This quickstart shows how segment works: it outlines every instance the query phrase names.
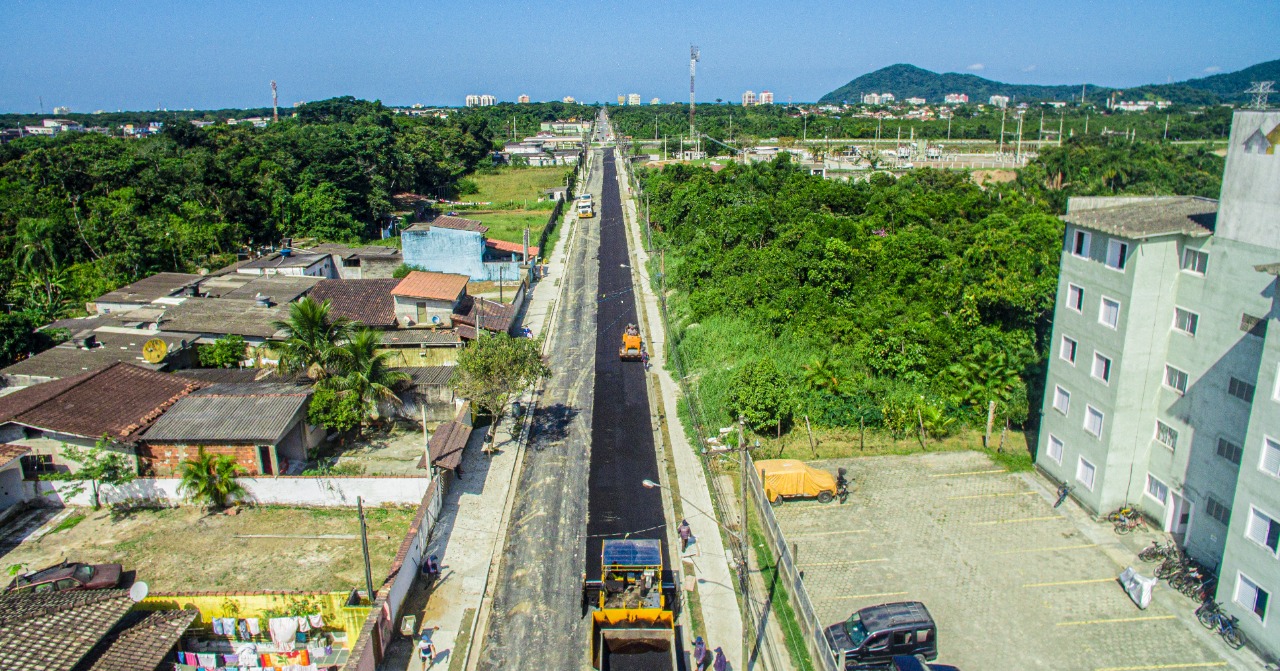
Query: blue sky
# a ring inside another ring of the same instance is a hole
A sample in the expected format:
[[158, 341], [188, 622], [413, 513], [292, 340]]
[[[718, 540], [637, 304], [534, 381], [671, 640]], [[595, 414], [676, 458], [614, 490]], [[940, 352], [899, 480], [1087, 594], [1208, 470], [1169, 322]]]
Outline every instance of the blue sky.
[[271, 79], [278, 80], [282, 104], [347, 94], [397, 104], [459, 105], [467, 93], [491, 93], [507, 101], [525, 92], [535, 99], [612, 100], [617, 94], [635, 92], [664, 100], [687, 100], [689, 44], [700, 45], [698, 100], [736, 99], [744, 89], [773, 90], [778, 101], [811, 101], [861, 74], [901, 61], [933, 70], [969, 72], [997, 80], [1030, 83], [1094, 83], [1119, 87], [1176, 80], [1235, 70], [1280, 56], [1274, 36], [1280, 31], [1280, 12], [1274, 0], [1124, 0], [1120, 2], [919, 0], [912, 2], [745, 0], [507, 2], [494, 0], [244, 2], [177, 0], [83, 1], [51, 5], [27, 0], [5, 0], [0, 27], [0, 111], [31, 112], [68, 104], [74, 111], [269, 106]]

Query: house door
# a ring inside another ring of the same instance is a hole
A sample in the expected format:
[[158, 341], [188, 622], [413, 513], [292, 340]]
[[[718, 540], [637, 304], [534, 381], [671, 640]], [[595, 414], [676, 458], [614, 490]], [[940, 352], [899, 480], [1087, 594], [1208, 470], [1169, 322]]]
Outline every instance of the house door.
[[1168, 517], [1165, 521], [1165, 529], [1172, 534], [1185, 535], [1189, 528], [1191, 513], [1193, 506], [1192, 502], [1176, 492], [1170, 491], [1170, 501], [1168, 513]]

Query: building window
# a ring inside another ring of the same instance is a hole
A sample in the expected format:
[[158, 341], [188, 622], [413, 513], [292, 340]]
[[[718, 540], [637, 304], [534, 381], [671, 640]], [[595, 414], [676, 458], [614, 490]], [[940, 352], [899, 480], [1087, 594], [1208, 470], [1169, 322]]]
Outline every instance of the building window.
[[1185, 248], [1182, 261], [1182, 270], [1200, 275], [1204, 275], [1207, 269], [1208, 253], [1194, 248]]
[[1053, 407], [1058, 411], [1064, 415], [1068, 414], [1070, 402], [1070, 393], [1061, 386], [1056, 386], [1054, 396]]
[[1078, 462], [1076, 478], [1088, 491], [1093, 491], [1094, 485], [1096, 470], [1093, 464], [1081, 457]]
[[1086, 406], [1084, 425], [1085, 430], [1096, 437], [1100, 437], [1103, 430], [1104, 420], [1104, 416], [1102, 412], [1091, 406]]
[[1187, 389], [1188, 377], [1187, 373], [1170, 365], [1166, 365], [1164, 384], [1181, 394], [1185, 394]]
[[1248, 403], [1252, 402], [1256, 390], [1255, 386], [1232, 376], [1229, 381], [1229, 394]]
[[1050, 433], [1047, 450], [1049, 458], [1059, 465], [1062, 463], [1064, 446], [1063, 442], [1055, 436]]
[[1259, 468], [1264, 472], [1275, 477], [1280, 477], [1280, 444], [1268, 437], [1264, 437], [1264, 443]]
[[1060, 357], [1074, 365], [1076, 361], [1076, 356], [1078, 344], [1075, 340], [1067, 336], [1062, 336], [1062, 340], [1060, 350]]
[[1229, 525], [1231, 514], [1231, 509], [1210, 496], [1206, 500], [1206, 511], [1209, 516], [1224, 525]]
[[1250, 515], [1246, 536], [1251, 540], [1265, 547], [1273, 554], [1280, 552], [1280, 523], [1255, 507], [1251, 506]]
[[1242, 458], [1242, 446], [1231, 442], [1224, 438], [1219, 438], [1216, 452], [1219, 457], [1223, 458], [1236, 465], [1240, 465]]
[[1117, 328], [1120, 309], [1120, 302], [1104, 297], [1101, 300], [1099, 318], [1099, 322], [1111, 328]]
[[1092, 376], [1104, 382], [1109, 382], [1111, 367], [1111, 359], [1095, 351], [1095, 353], [1092, 370]]
[[1198, 314], [1182, 308], [1175, 308], [1175, 317], [1173, 326], [1175, 330], [1182, 332], [1188, 335], [1195, 336], [1198, 326]]
[[1128, 254], [1128, 244], [1117, 240], [1109, 240], [1108, 247], [1105, 263], [1108, 267], [1119, 270], [1123, 270], [1126, 265]]
[[1084, 300], [1084, 291], [1082, 287], [1072, 284], [1068, 284], [1067, 307], [1077, 312], [1082, 312]]
[[1167, 500], [1168, 490], [1167, 486], [1161, 481], [1153, 476], [1149, 473], [1147, 477], [1146, 490], [1146, 495], [1164, 505]]
[[1176, 449], [1176, 445], [1178, 438], [1178, 432], [1172, 427], [1157, 419], [1156, 424], [1155, 439], [1171, 449]]
[[1088, 258], [1091, 244], [1091, 235], [1089, 232], [1076, 229], [1073, 233], [1072, 246], [1071, 248], [1074, 255], [1083, 258]]
[[1267, 322], [1262, 318], [1251, 315], [1246, 313], [1242, 313], [1240, 325], [1240, 330], [1245, 332], [1252, 336], [1259, 337], [1265, 337], [1266, 332]]
[[1255, 582], [1242, 573], [1238, 573], [1238, 579], [1234, 599], [1237, 603], [1254, 614], [1261, 621], [1265, 621], [1269, 594]]

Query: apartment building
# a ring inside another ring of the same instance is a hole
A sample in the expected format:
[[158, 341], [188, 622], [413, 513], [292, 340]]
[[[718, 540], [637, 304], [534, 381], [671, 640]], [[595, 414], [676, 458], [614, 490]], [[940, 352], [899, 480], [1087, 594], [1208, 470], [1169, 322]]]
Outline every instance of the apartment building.
[[754, 91], [748, 90], [742, 94], [742, 106], [752, 106], [758, 103], [757, 95]]
[[1220, 570], [1219, 598], [1257, 647], [1280, 656], [1280, 606], [1270, 607], [1269, 598], [1280, 591], [1280, 330], [1269, 325], [1280, 316], [1280, 188], [1280, 112], [1238, 111], [1234, 116], [1220, 201], [1194, 197], [1124, 197], [1074, 198], [1069, 201], [1038, 453], [1036, 466], [1051, 478], [1073, 486], [1072, 498], [1099, 516], [1126, 504], [1136, 506], [1182, 543], [1193, 557]]

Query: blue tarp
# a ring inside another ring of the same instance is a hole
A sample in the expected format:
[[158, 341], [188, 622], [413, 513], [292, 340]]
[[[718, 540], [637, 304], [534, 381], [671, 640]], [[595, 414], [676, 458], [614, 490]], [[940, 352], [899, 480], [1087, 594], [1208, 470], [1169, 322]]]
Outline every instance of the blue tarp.
[[661, 566], [661, 542], [656, 539], [611, 539], [603, 541], [603, 564], [619, 566]]

